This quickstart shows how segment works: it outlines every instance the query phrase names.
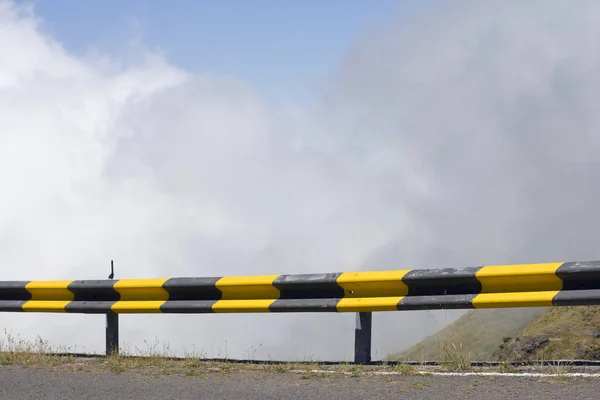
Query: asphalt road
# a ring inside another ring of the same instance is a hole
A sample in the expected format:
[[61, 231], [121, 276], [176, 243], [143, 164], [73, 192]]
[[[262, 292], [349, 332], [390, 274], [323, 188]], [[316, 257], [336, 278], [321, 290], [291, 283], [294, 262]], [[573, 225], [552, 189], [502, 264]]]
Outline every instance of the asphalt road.
[[514, 377], [414, 376], [367, 376], [355, 377], [304, 375], [293, 373], [261, 372], [207, 373], [196, 376], [172, 375], [155, 376], [133, 372], [118, 374], [101, 371], [54, 371], [43, 369], [6, 366], [0, 368], [0, 399], [6, 400], [19, 399], [51, 399], [55, 400], [72, 399], [142, 399], [146, 400], [161, 399], [247, 399], [251, 400], [312, 399], [342, 400], [365, 399], [421, 399], [425, 400], [474, 399], [579, 399], [598, 399], [600, 391], [600, 378], [574, 378], [566, 380]]

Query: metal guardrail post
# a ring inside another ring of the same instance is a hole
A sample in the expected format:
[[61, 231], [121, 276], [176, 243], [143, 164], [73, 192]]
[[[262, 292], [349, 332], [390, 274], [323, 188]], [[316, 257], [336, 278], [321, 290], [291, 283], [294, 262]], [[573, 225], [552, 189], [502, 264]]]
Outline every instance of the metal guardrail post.
[[106, 314], [106, 355], [118, 354], [119, 350], [119, 324], [118, 313], [110, 312]]
[[[111, 311], [106, 313], [106, 355], [119, 354], [119, 321], [118, 314]], [[114, 267], [113, 260], [111, 260], [111, 273], [108, 278], [113, 280], [114, 276]]]
[[371, 359], [372, 313], [370, 312], [360, 312], [356, 314], [355, 343], [355, 354], [354, 359], [355, 363], [369, 363]]

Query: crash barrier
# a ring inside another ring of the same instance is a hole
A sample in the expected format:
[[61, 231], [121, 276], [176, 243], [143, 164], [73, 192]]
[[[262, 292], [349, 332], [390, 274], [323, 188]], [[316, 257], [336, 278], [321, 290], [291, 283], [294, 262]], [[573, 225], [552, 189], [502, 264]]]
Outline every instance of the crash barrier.
[[486, 266], [458, 269], [428, 269], [352, 272], [316, 274], [207, 277], [145, 279], [42, 281], [0, 281], [0, 311], [7, 312], [79, 313], [107, 315], [107, 352], [114, 352], [118, 347], [118, 314], [135, 313], [229, 313], [358, 312], [355, 336], [355, 361], [370, 361], [371, 312], [387, 311], [489, 308], [538, 307], [600, 304], [600, 261], [579, 262]]

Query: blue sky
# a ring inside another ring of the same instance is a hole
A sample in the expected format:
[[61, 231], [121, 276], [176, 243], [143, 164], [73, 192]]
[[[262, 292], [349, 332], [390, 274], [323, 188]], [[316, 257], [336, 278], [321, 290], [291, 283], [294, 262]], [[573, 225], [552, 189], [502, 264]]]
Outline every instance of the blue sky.
[[309, 0], [286, 1], [266, 0], [229, 0], [213, 1], [201, 0], [157, 1], [144, 0], [116, 1], [35, 0], [36, 15], [42, 19], [42, 28], [60, 40], [71, 53], [84, 54], [93, 49], [114, 54], [125, 54], [131, 42], [135, 41], [166, 56], [174, 64], [195, 72], [208, 72], [233, 75], [252, 85], [268, 100], [281, 103], [300, 103], [309, 102], [338, 64], [355, 37], [365, 30], [389, 22], [391, 18], [415, 5], [412, 1], [386, 0], [331, 0], [327, 1]]

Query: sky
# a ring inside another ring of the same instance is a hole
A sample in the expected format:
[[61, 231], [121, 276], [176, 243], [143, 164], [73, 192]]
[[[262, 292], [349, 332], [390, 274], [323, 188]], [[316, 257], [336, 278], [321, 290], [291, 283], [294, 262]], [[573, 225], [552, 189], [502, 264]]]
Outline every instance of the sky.
[[[110, 260], [115, 259], [116, 278], [245, 275], [452, 267], [522, 263], [597, 260], [596, 230], [600, 220], [595, 201], [598, 197], [600, 102], [600, 4], [594, 1], [543, 0], [490, 2], [430, 0], [425, 7], [391, 11], [390, 3], [358, 2], [350, 10], [333, 3], [302, 2], [296, 6], [310, 28], [305, 42], [282, 9], [272, 8], [262, 21], [275, 20], [278, 24], [240, 22], [257, 11], [209, 9], [201, 32], [212, 32], [219, 45], [203, 44], [204, 58], [184, 33], [199, 26], [188, 11], [107, 3], [106, 10], [80, 15], [65, 2], [39, 2], [32, 10], [21, 3], [0, 2], [0, 187], [0, 261], [4, 280], [95, 279], [106, 277]], [[120, 321], [122, 344], [142, 351], [157, 340], [179, 355], [192, 348], [209, 356], [273, 359], [353, 359], [353, 314], [220, 315], [126, 315]], [[0, 327], [72, 350], [102, 352], [105, 321], [94, 315], [8, 314], [0, 322]], [[459, 317], [460, 311], [415, 312], [375, 313], [373, 331], [375, 360], [414, 343]], [[238, 29], [219, 30], [232, 17]], [[251, 57], [241, 51], [246, 43], [255, 47]], [[320, 17], [335, 14], [333, 26]], [[264, 45], [271, 53], [256, 51]]]
[[[286, 2], [267, 0], [252, 1], [230, 0], [216, 2], [185, 0], [174, 2], [161, 2], [145, 0], [125, 2], [113, 0], [98, 2], [75, 2], [67, 0], [35, 0], [36, 15], [43, 19], [42, 28], [57, 38], [72, 53], [83, 55], [96, 50], [104, 53], [121, 54], [143, 47], [164, 55], [170, 62], [193, 72], [209, 72], [234, 76], [253, 86], [264, 97], [273, 102], [292, 104], [311, 104], [330, 75], [334, 73], [340, 60], [356, 36], [366, 31], [380, 29], [381, 25], [391, 22], [392, 17], [424, 7], [413, 0], [402, 2], [390, 0], [375, 0], [371, 1], [349, 0]], [[29, 0], [21, 1], [30, 4]]]

